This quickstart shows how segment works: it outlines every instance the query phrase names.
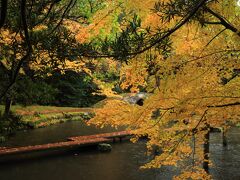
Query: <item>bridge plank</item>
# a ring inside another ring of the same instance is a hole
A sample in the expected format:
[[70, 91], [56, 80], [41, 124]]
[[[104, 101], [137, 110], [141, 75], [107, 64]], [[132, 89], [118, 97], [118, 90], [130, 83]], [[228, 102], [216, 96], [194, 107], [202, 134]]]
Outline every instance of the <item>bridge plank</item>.
[[12, 147], [14, 148], [8, 147], [0, 148], [0, 156], [3, 155], [4, 155], [29, 152], [36, 151], [51, 149], [64, 147], [83, 146], [92, 145], [107, 142], [112, 142], [114, 138], [119, 137], [124, 137], [130, 135], [131, 135], [129, 131], [123, 131], [119, 132], [116, 132], [100, 134], [84, 136], [71, 137], [67, 139], [68, 141], [59, 142], [53, 143], [44, 144], [40, 145], [34, 145], [19, 147]]
[[85, 136], [81, 136], [69, 137], [68, 140], [73, 141], [82, 139], [87, 138], [113, 138], [120, 137], [129, 136], [131, 135], [130, 131], [119, 131], [121, 132], [116, 132], [106, 133], [93, 135]]

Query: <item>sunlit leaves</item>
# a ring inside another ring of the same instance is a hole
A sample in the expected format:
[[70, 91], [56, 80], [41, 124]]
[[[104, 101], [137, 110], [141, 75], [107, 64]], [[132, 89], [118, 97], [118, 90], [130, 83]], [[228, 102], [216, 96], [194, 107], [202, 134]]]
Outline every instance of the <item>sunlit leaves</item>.
[[[180, 176], [174, 178], [177, 179], [212, 179], [201, 167], [203, 162], [208, 160], [204, 159], [203, 145], [206, 141], [206, 135], [209, 130], [209, 126], [214, 127], [221, 127], [226, 129], [240, 121], [239, 106], [238, 102], [240, 98], [239, 89], [239, 68], [240, 63], [238, 54], [239, 50], [239, 37], [232, 36], [232, 32], [224, 31], [217, 36], [216, 35], [222, 30], [220, 26], [201, 28], [196, 24], [193, 23], [186, 26], [173, 35], [173, 51], [167, 56], [150, 50], [136, 63], [133, 59], [129, 64], [124, 67], [125, 77], [124, 87], [133, 87], [140, 82], [145, 82], [146, 89], [155, 93], [144, 101], [144, 107], [138, 107], [134, 105], [127, 111], [123, 106], [124, 115], [111, 119], [102, 119], [101, 113], [106, 112], [110, 118], [116, 112], [119, 116], [121, 113], [118, 109], [114, 109], [109, 106], [100, 110], [100, 116], [97, 115], [94, 120], [98, 123], [103, 124], [110, 123], [116, 124], [115, 118], [118, 125], [127, 125], [137, 137], [133, 140], [137, 140], [139, 136], [148, 135], [147, 147], [151, 156], [155, 148], [161, 153], [153, 157], [151, 161], [144, 166], [144, 168], [156, 168], [167, 165], [180, 166], [183, 170]], [[156, 12], [159, 16], [164, 14], [164, 21], [174, 21], [174, 19], [185, 15], [197, 1], [165, 1], [155, 5]], [[193, 19], [199, 21], [212, 20], [204, 11], [200, 11]], [[218, 1], [208, 1], [207, 5], [218, 11]], [[161, 29], [157, 29], [159, 34], [160, 38], [164, 33]], [[174, 5], [173, 2], [177, 2], [178, 6]], [[157, 18], [153, 18], [155, 23]], [[144, 76], [140, 80], [139, 76]], [[235, 18], [234, 23], [238, 22]], [[167, 10], [167, 7], [172, 8]]]

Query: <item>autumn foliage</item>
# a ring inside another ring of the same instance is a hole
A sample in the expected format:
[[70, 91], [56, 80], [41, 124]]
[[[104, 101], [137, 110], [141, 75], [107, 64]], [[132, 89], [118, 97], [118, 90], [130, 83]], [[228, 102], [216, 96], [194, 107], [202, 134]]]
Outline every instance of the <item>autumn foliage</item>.
[[[136, 135], [132, 140], [135, 141], [142, 136], [148, 136], [149, 140], [147, 144], [149, 152], [157, 148], [161, 153], [157, 155], [148, 163], [143, 166], [143, 168], [158, 168], [162, 166], [178, 166], [182, 168], [182, 173], [174, 179], [211, 179], [211, 176], [202, 168], [202, 164], [207, 161], [209, 165], [214, 166], [208, 158], [208, 154], [204, 154], [204, 144], [209, 141], [208, 133], [212, 127], [220, 127], [226, 131], [230, 127], [239, 123], [240, 117], [240, 80], [239, 73], [240, 69], [239, 52], [239, 36], [233, 32], [223, 31], [221, 26], [212, 26], [202, 27], [195, 23], [192, 23], [185, 26], [172, 35], [172, 54], [167, 58], [154, 51], [148, 51], [141, 55], [136, 56], [126, 65], [124, 65], [122, 76], [123, 81], [122, 88], [130, 88], [134, 92], [138, 92], [140, 87], [152, 93], [144, 102], [144, 106], [131, 105], [121, 100], [114, 100], [107, 102], [104, 108], [96, 110], [97, 116], [90, 122], [102, 126], [109, 124], [114, 126], [127, 125], [130, 130]], [[229, 7], [233, 4], [225, 5], [223, 9], [219, 9], [220, 2], [210, 6], [220, 12], [229, 19], [236, 25], [239, 19], [232, 17], [239, 13], [229, 12]], [[152, 22], [158, 23], [152, 14], [146, 17]], [[152, 23], [153, 27], [158, 25]], [[174, 23], [173, 19], [170, 23]]]
[[[103, 108], [96, 108], [96, 116], [88, 123], [100, 126], [111, 125], [115, 127], [125, 126], [135, 134], [131, 141], [136, 142], [141, 136], [148, 137], [147, 146], [149, 155], [157, 152], [149, 162], [141, 168], [159, 168], [163, 166], [176, 166], [181, 167], [181, 172], [175, 179], [212, 179], [208, 171], [208, 165], [213, 166], [208, 150], [210, 128], [221, 128], [225, 132], [240, 121], [240, 63], [239, 59], [240, 51], [240, 30], [239, 23], [240, 9], [233, 0], [193, 0], [189, 1], [179, 0], [166, 0], [162, 1], [154, 0], [125, 0], [113, 1], [107, 0], [105, 1], [84, 1], [85, 4], [77, 4], [77, 9], [74, 10], [74, 1], [65, 1], [54, 9], [56, 13], [52, 15], [55, 19], [48, 16], [47, 11], [51, 12], [51, 3], [47, 2], [40, 11], [37, 6], [33, 8], [37, 18], [28, 20], [26, 16], [21, 19], [24, 23], [29, 23], [29, 27], [19, 26], [21, 33], [16, 30], [19, 24], [15, 22], [16, 28], [12, 28], [11, 23], [3, 27], [4, 20], [0, 20], [1, 32], [0, 37], [1, 65], [10, 74], [7, 78], [10, 82], [2, 96], [8, 95], [11, 101], [11, 88], [17, 80], [17, 74], [26, 75], [32, 71], [45, 77], [51, 76], [54, 71], [65, 72], [70, 70], [78, 73], [83, 72], [93, 78], [100, 66], [107, 62], [109, 68], [102, 68], [102, 73], [107, 74], [109, 69], [118, 65], [113, 59], [121, 63], [116, 72], [120, 74], [119, 86], [122, 91], [136, 93], [145, 90], [149, 95], [142, 106], [132, 105], [117, 96], [107, 101]], [[78, 18], [72, 19], [70, 8], [73, 8], [74, 12], [78, 12], [80, 6], [82, 11]], [[105, 89], [105, 94], [112, 95], [112, 91], [109, 87]], [[104, 84], [96, 78], [95, 83]], [[23, 10], [19, 15], [25, 15]], [[66, 15], [64, 8], [70, 15]], [[56, 12], [63, 12], [62, 16]], [[41, 21], [44, 14], [46, 18]], [[10, 77], [14, 72], [16, 76]], [[52, 20], [55, 27], [51, 26]]]

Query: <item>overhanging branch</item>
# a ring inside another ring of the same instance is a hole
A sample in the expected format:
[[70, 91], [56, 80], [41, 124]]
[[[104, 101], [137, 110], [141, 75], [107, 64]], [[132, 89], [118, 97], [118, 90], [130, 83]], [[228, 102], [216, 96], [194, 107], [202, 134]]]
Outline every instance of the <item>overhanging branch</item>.
[[224, 26], [225, 28], [230, 30], [235, 33], [239, 36], [240, 36], [240, 31], [229, 22], [222, 16], [216, 12], [215, 12], [206, 6], [204, 6], [204, 9], [220, 21], [220, 24]]
[[240, 103], [238, 100], [237, 102], [222, 104], [216, 105], [206, 106], [209, 108], [220, 108], [234, 106], [239, 106], [240, 104]]
[[[152, 48], [170, 36], [174, 33], [189, 21], [197, 12], [200, 8], [204, 6], [204, 4], [209, 0], [202, 0], [195, 5], [197, 6], [192, 7], [192, 10], [186, 14], [186, 16], [179, 21], [173, 28], [165, 32], [165, 34], [155, 40], [148, 45], [141, 49], [134, 52], [132, 52], [126, 53], [126, 56], [135, 56], [139, 54], [143, 53], [148, 50]], [[120, 56], [116, 54], [101, 54], [97, 52], [94, 52], [90, 54], [88, 53], [84, 53], [84, 51], [81, 55], [81, 56], [93, 58], [105, 58], [117, 58]], [[155, 34], [155, 36], [158, 36], [158, 34]]]
[[186, 17], [181, 20], [176, 26], [171, 29], [164, 35], [158, 39], [148, 46], [139, 51], [132, 53], [128, 54], [130, 55], [133, 55], [140, 54], [150, 49], [161, 42], [166, 38], [173, 34], [175, 32], [188, 22], [196, 13], [208, 0], [201, 0], [196, 6], [192, 8], [192, 9], [186, 16]]

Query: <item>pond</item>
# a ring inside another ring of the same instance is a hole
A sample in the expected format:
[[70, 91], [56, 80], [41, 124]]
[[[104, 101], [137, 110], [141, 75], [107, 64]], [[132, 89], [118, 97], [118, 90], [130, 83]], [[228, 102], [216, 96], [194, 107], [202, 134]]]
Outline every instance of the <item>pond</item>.
[[[134, 144], [126, 141], [121, 143], [116, 143], [112, 145], [112, 151], [108, 153], [103, 153], [99, 152], [94, 148], [77, 148], [71, 149], [55, 150], [44, 152], [37, 152], [12, 156], [9, 158], [0, 158], [0, 179], [3, 180], [46, 180], [50, 179], [67, 180], [73, 180], [77, 179], [82, 180], [123, 180], [165, 180], [172, 179], [173, 176], [176, 175], [177, 169], [170, 167], [165, 167], [160, 169], [142, 170], [138, 168], [150, 159], [145, 154], [145, 148], [144, 141]], [[211, 158], [215, 165], [210, 171], [215, 179], [234, 180], [240, 179], [240, 128], [232, 128], [228, 134], [228, 147], [223, 147], [221, 143], [221, 133], [211, 133], [211, 144], [210, 149], [211, 153]], [[18, 146], [40, 144], [65, 140], [67, 137], [81, 135], [87, 135], [112, 131], [112, 128], [97, 129], [93, 127], [88, 127], [81, 122], [69, 122], [61, 124], [55, 125], [40, 129], [31, 130], [23, 132], [19, 132], [3, 145], [6, 146]]]

